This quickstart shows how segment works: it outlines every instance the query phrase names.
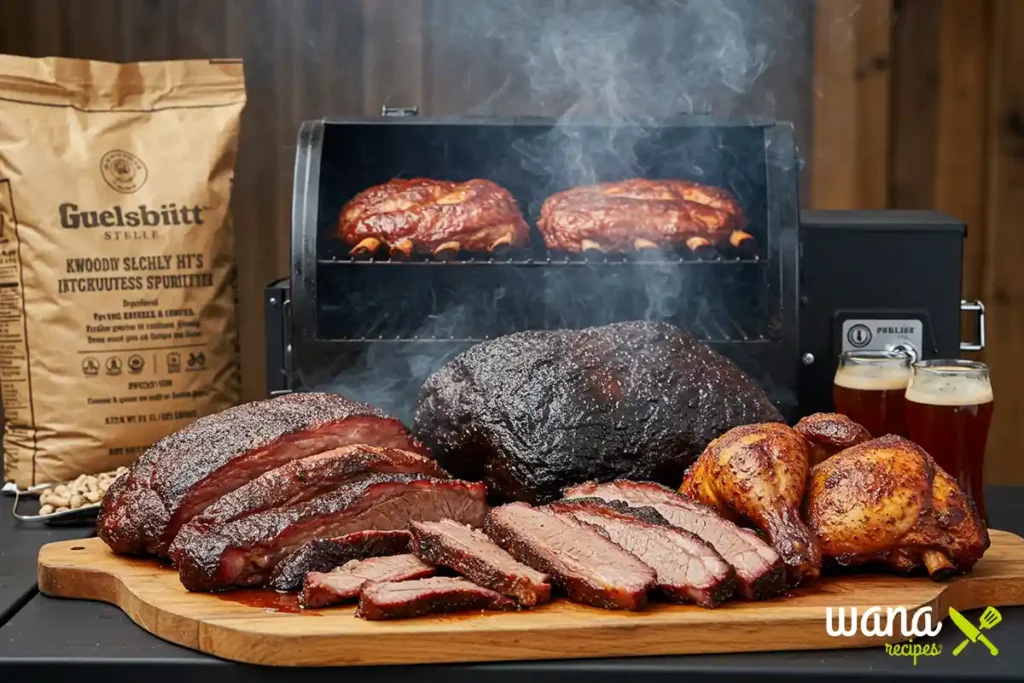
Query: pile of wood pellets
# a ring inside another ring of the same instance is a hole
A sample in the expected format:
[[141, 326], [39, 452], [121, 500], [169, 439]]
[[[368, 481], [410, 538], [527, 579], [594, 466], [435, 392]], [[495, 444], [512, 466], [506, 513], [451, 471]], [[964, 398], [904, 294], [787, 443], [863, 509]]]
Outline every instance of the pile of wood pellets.
[[41, 506], [39, 512], [41, 516], [63, 512], [99, 503], [109, 487], [117, 478], [128, 471], [127, 467], [121, 467], [117, 471], [101, 473], [97, 475], [81, 475], [73, 481], [56, 485], [43, 491], [40, 496], [40, 502]]

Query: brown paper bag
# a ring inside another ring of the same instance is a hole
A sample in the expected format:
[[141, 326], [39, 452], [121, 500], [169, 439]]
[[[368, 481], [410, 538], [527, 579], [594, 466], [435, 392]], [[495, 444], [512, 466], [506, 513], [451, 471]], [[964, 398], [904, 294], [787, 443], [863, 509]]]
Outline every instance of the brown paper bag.
[[203, 416], [238, 402], [240, 385], [235, 308], [233, 246], [229, 207], [240, 120], [245, 98], [242, 65], [237, 61], [190, 61], [114, 64], [70, 59], [0, 56], [0, 390], [5, 420], [3, 473], [20, 487], [71, 479], [80, 474], [107, 471], [130, 462], [153, 442]]

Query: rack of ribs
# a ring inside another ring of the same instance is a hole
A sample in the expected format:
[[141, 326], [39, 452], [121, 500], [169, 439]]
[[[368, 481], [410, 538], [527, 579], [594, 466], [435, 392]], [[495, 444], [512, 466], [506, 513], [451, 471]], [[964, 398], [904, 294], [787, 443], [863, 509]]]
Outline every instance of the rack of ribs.
[[754, 238], [743, 230], [747, 221], [735, 197], [726, 190], [679, 179], [660, 180], [631, 179], [623, 181], [576, 187], [551, 195], [543, 204], [537, 226], [549, 249], [570, 252], [620, 252], [664, 249], [684, 245], [696, 253], [728, 244], [735, 248], [748, 251], [754, 247]]
[[462, 251], [498, 254], [526, 246], [529, 241], [529, 229], [514, 198], [506, 189], [489, 180], [475, 179], [463, 183], [421, 178], [411, 179], [394, 179], [361, 192], [343, 206], [338, 219], [338, 235], [350, 248], [350, 255], [359, 258], [371, 257], [385, 246], [393, 259], [407, 259], [415, 253], [429, 255], [442, 260], [453, 259]]

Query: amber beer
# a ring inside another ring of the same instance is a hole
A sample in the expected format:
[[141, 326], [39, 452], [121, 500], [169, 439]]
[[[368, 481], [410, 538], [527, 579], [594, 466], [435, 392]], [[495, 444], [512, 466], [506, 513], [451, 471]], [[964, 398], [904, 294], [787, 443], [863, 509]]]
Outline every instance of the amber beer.
[[884, 351], [849, 351], [841, 354], [834, 381], [833, 396], [836, 412], [843, 414], [862, 425], [875, 437], [887, 434], [908, 435], [906, 422], [905, 393], [911, 374], [911, 358], [907, 354]]
[[943, 469], [958, 481], [961, 487], [974, 501], [985, 520], [983, 493], [984, 455], [994, 403], [988, 368], [984, 363], [960, 360], [929, 360], [915, 364], [906, 394], [907, 419], [911, 439], [927, 451]]

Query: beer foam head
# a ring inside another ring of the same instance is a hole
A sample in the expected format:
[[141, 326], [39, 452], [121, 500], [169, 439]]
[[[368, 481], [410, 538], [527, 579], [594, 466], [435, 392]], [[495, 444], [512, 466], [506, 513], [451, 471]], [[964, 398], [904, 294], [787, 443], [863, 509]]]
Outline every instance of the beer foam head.
[[987, 377], [981, 376], [976, 370], [954, 366], [932, 366], [925, 370], [916, 373], [906, 393], [906, 399], [917, 403], [950, 406], [975, 405], [991, 402], [993, 398], [993, 393]]
[[907, 366], [891, 362], [846, 364], [838, 369], [834, 381], [835, 385], [845, 388], [866, 391], [901, 390], [905, 389], [911, 376], [911, 370]]

